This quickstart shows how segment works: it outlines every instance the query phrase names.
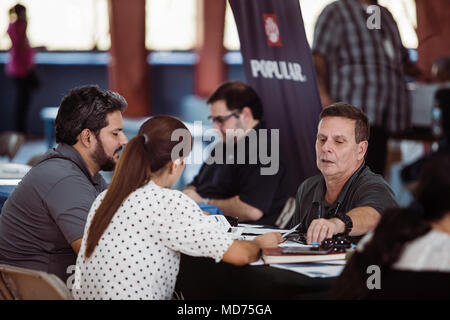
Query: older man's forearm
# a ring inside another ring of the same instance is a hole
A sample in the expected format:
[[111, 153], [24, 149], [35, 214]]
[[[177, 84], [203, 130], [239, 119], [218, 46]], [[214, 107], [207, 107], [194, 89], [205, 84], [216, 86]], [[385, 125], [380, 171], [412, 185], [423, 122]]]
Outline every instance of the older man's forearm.
[[381, 217], [380, 213], [372, 207], [360, 207], [350, 210], [347, 214], [352, 220], [353, 226], [352, 230], [349, 235], [352, 236], [358, 236], [363, 235], [375, 229]]

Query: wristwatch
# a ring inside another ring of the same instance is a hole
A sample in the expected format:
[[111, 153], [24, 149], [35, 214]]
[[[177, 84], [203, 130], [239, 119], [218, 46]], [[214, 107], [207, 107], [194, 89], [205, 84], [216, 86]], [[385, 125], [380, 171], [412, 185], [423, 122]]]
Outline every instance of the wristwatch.
[[208, 198], [203, 198], [203, 203], [208, 204], [209, 204], [209, 200], [211, 199]]
[[344, 234], [347, 235], [352, 231], [353, 227], [353, 223], [351, 218], [346, 214], [339, 214], [335, 217], [341, 220], [345, 225], [345, 229]]

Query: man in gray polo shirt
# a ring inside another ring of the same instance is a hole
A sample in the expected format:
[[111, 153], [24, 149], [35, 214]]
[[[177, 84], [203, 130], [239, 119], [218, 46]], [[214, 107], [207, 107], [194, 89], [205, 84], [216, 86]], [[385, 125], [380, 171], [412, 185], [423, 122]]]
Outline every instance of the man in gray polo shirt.
[[357, 108], [343, 103], [335, 103], [324, 109], [320, 116], [316, 144], [316, 158], [317, 166], [321, 173], [306, 180], [299, 187], [296, 199], [296, 211], [291, 222], [292, 226], [300, 223], [298, 230], [302, 233], [306, 233], [307, 243], [320, 242], [337, 234], [344, 234], [352, 237], [355, 242], [363, 235], [375, 228], [384, 210], [397, 205], [393, 192], [382, 176], [374, 173], [366, 166], [364, 161], [367, 149], [370, 129], [368, 120], [365, 114]]
[[55, 274], [65, 281], [68, 276], [68, 267], [75, 264], [83, 235], [86, 218], [90, 208], [97, 195], [107, 187], [106, 183], [99, 173], [100, 170], [111, 171], [118, 159], [120, 151], [128, 141], [122, 130], [122, 112], [126, 107], [126, 101], [119, 94], [109, 91], [103, 92], [96, 86], [84, 86], [74, 89], [62, 100], [55, 123], [57, 147], [48, 151], [23, 179], [4, 204], [0, 218], [0, 263], [39, 270]]

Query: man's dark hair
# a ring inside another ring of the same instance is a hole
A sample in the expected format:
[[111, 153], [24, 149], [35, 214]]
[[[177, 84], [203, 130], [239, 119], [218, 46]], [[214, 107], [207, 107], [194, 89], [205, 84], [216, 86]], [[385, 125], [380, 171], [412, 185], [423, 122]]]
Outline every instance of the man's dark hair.
[[368, 141], [370, 134], [370, 125], [367, 116], [359, 109], [351, 105], [342, 102], [338, 102], [332, 104], [321, 111], [320, 119], [327, 117], [341, 117], [356, 120], [355, 127], [355, 137], [356, 143], [360, 143], [362, 141]]
[[108, 123], [106, 118], [108, 114], [119, 110], [122, 112], [127, 106], [126, 100], [119, 94], [108, 90], [104, 92], [97, 86], [92, 85], [88, 85], [72, 89], [63, 99], [59, 108], [55, 123], [56, 139], [56, 143], [64, 143], [70, 145], [74, 145], [77, 141], [77, 137], [81, 131], [87, 128], [97, 136], [102, 128], [106, 127]]
[[230, 111], [237, 110], [241, 111], [245, 107], [249, 107], [252, 112], [253, 118], [257, 120], [261, 119], [263, 115], [263, 109], [261, 101], [258, 95], [254, 89], [247, 85], [239, 81], [232, 81], [230, 82], [226, 82], [220, 85], [211, 96], [207, 99], [207, 104], [211, 104], [217, 101], [222, 100], [226, 102], [227, 107]]

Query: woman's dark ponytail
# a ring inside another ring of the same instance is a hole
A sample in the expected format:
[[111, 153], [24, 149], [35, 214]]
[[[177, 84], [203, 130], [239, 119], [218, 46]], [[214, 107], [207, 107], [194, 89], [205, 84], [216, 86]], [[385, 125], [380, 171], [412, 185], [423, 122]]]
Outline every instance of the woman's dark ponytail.
[[192, 138], [186, 126], [179, 120], [173, 117], [167, 116], [155, 116], [144, 123], [141, 127], [138, 135], [129, 141], [124, 150], [116, 166], [112, 179], [105, 196], [95, 213], [88, 231], [85, 254], [85, 259], [90, 257], [117, 210], [129, 194], [148, 183], [151, 179], [151, 175], [164, 167], [172, 160], [172, 150], [180, 141], [172, 137], [173, 132], [179, 129], [185, 130], [187, 136], [190, 138], [188, 150], [184, 150], [180, 157], [187, 157], [192, 145]]

